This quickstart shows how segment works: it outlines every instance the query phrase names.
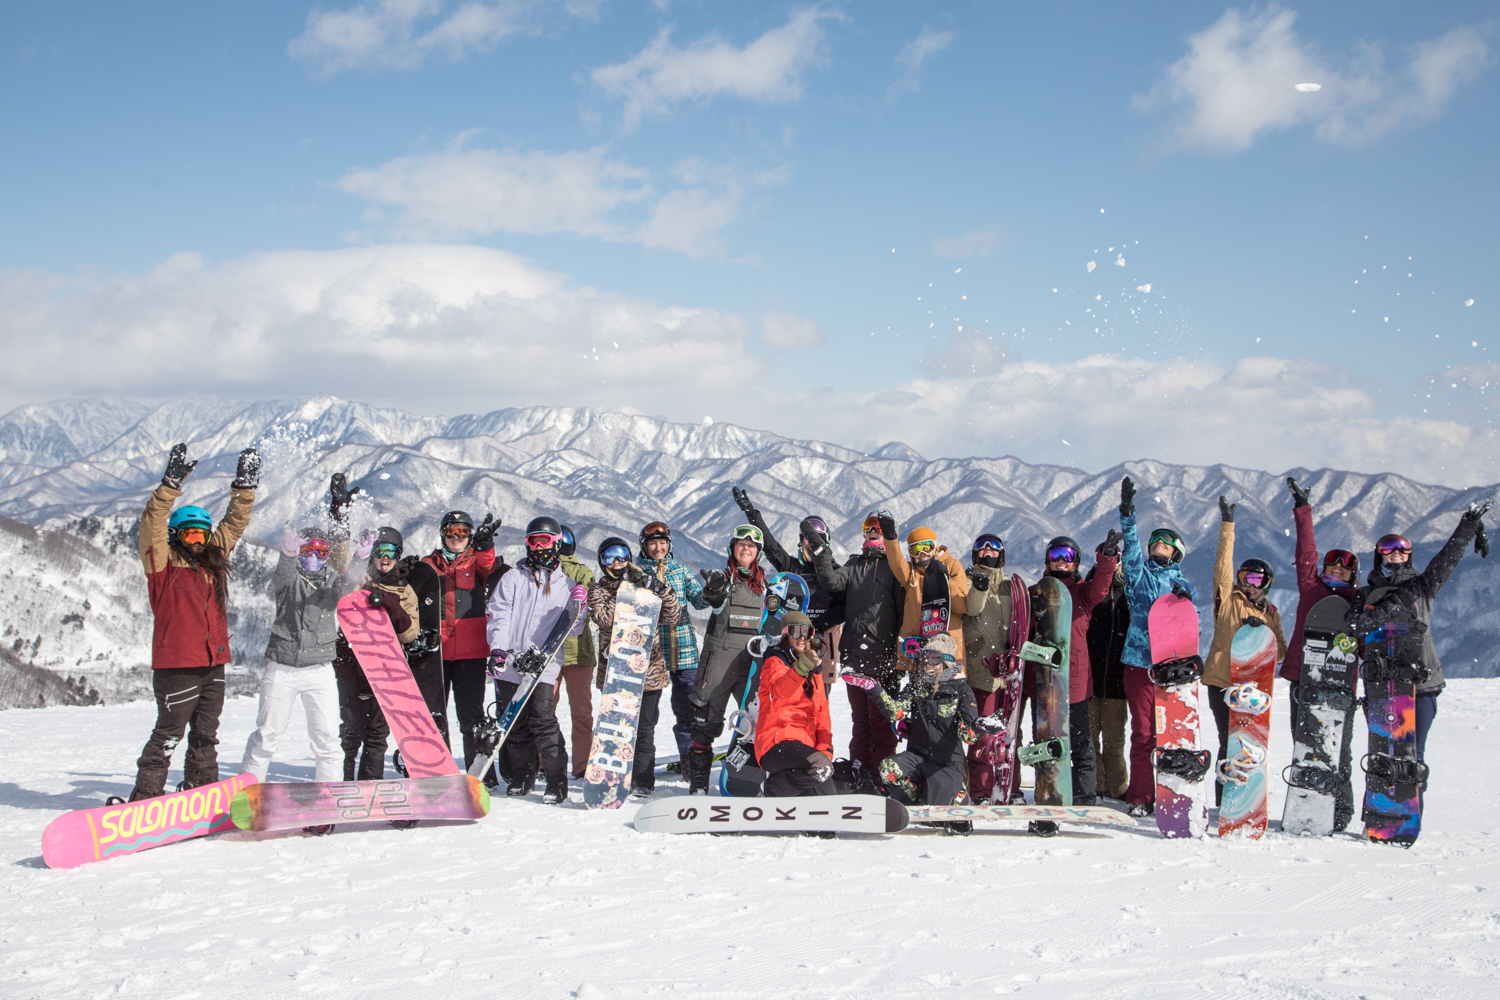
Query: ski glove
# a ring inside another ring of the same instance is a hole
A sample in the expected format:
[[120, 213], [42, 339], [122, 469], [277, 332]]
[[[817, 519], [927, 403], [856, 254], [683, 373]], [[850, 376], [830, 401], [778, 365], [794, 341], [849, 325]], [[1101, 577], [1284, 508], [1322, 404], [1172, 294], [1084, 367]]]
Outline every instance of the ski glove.
[[188, 461], [187, 456], [187, 447], [185, 443], [178, 443], [171, 448], [167, 467], [162, 480], [162, 484], [174, 489], [181, 489], [183, 481], [193, 470], [197, 464], [197, 460]]
[[363, 560], [368, 560], [372, 551], [374, 543], [378, 535], [376, 531], [367, 528], [361, 535], [356, 547], [356, 554], [358, 559]]
[[833, 766], [832, 760], [824, 752], [815, 750], [807, 758], [807, 768], [809, 773], [815, 781], [820, 782], [826, 781], [832, 776]]
[[587, 602], [588, 588], [584, 585], [580, 583], [574, 583], [570, 589], [570, 601], [576, 601], [582, 604]]
[[1110, 528], [1105, 541], [1099, 550], [1101, 554], [1113, 557], [1117, 557], [1119, 553], [1119, 545], [1123, 538], [1122, 534], [1118, 531]]
[[1481, 503], [1477, 502], [1471, 503], [1463, 516], [1467, 519], [1482, 522], [1482, 518], [1492, 506], [1493, 500], [1486, 500]]
[[702, 591], [705, 600], [715, 609], [721, 607], [728, 596], [729, 582], [727, 575], [723, 572], [718, 570], [700, 570], [700, 574], [705, 580]]
[[623, 573], [623, 579], [638, 588], [649, 588], [650, 584], [650, 577], [638, 567], [633, 564], [627, 564]]
[[758, 512], [745, 491], [736, 486], [732, 488], [732, 495], [739, 508], [748, 515], [756, 515], [760, 512]]
[[977, 591], [988, 591], [990, 582], [988, 574], [982, 570], [976, 568], [969, 571], [967, 575], [973, 588]]
[[384, 591], [377, 589], [373, 589], [367, 592], [367, 605], [374, 608], [384, 607], [389, 596]]
[[488, 677], [499, 680], [504, 673], [510, 653], [503, 649], [492, 649], [489, 654], [486, 671]]
[[1222, 522], [1227, 523], [1233, 523], [1237, 504], [1229, 504], [1224, 496], [1221, 495], [1218, 501]]
[[986, 733], [991, 735], [1007, 731], [1006, 722], [997, 712], [990, 715], [978, 718], [976, 722], [976, 727]]
[[844, 682], [860, 690], [868, 692], [873, 690], [879, 686], [879, 682], [874, 679], [864, 675], [852, 672], [847, 672], [841, 675]]
[[298, 555], [302, 541], [300, 534], [288, 522], [283, 525], [283, 532], [281, 544], [281, 554], [288, 558], [294, 558]]
[[1483, 522], [1480, 522], [1474, 540], [1474, 551], [1482, 558], [1487, 558], [1490, 550], [1490, 547]]
[[243, 450], [239, 455], [236, 479], [230, 484], [234, 489], [255, 489], [258, 483], [261, 461], [256, 448], [250, 447]]
[[1295, 479], [1291, 477], [1287, 477], [1286, 482], [1294, 500], [1294, 509], [1310, 505], [1310, 491], [1299, 486]]
[[472, 539], [472, 546], [476, 552], [489, 551], [494, 549], [494, 535], [501, 525], [501, 521], [489, 513], [486, 513], [485, 518], [474, 532]]
[[330, 480], [330, 498], [329, 513], [334, 522], [341, 525], [347, 525], [347, 509], [355, 495], [361, 492], [361, 487], [348, 488], [346, 478], [343, 473], [334, 473]]
[[1191, 600], [1191, 594], [1179, 583], [1174, 583], [1172, 587], [1171, 593], [1179, 598]]
[[804, 519], [799, 525], [800, 534], [807, 544], [809, 553], [816, 554], [823, 547], [823, 540], [821, 536], [808, 519]]
[[1136, 492], [1134, 484], [1128, 476], [1123, 479], [1121, 487], [1121, 501], [1119, 509], [1122, 516], [1132, 516], [1134, 512], [1134, 497]]
[[886, 513], [879, 516], [879, 525], [884, 539], [889, 541], [897, 539], [895, 519]]

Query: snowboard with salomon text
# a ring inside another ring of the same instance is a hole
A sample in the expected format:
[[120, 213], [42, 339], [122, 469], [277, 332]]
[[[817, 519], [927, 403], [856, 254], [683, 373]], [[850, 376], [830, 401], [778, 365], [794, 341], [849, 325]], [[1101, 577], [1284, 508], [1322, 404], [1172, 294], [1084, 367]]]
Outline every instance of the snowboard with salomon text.
[[51, 821], [42, 834], [42, 857], [48, 867], [57, 869], [77, 867], [235, 828], [230, 815], [231, 802], [238, 791], [257, 782], [253, 774], [243, 773], [215, 783], [165, 795], [125, 803], [68, 812]]

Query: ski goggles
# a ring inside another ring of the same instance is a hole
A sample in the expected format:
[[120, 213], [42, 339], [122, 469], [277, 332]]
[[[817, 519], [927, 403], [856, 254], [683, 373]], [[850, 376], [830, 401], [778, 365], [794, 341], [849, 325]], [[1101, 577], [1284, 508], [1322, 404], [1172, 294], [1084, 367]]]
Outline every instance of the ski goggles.
[[324, 559], [328, 558], [331, 552], [331, 548], [328, 542], [322, 539], [310, 539], [302, 544], [299, 548], [299, 556], [315, 555]]
[[813, 626], [809, 624], [799, 622], [790, 624], [784, 627], [782, 634], [787, 637], [793, 640], [805, 639], [811, 636], [814, 630]]
[[556, 547], [561, 542], [561, 535], [549, 532], [536, 532], [526, 536], [525, 542], [528, 550], [544, 550]]
[[900, 641], [902, 655], [909, 659], [916, 659], [921, 656], [925, 646], [924, 641], [920, 635], [904, 636]]
[[921, 553], [928, 553], [934, 551], [937, 546], [937, 541], [928, 539], [909, 543], [908, 546], [910, 552], [914, 555]]
[[631, 558], [631, 552], [625, 545], [611, 545], [600, 554], [600, 563], [606, 566], [619, 562], [629, 562]]
[[1148, 548], [1153, 545], [1160, 544], [1164, 544], [1177, 549], [1180, 545], [1180, 536], [1171, 530], [1162, 528], [1153, 531], [1149, 537], [1148, 542]]
[[1323, 564], [1326, 569], [1330, 564], [1342, 566], [1352, 572], [1356, 570], [1358, 565], [1358, 558], [1352, 551], [1337, 549], [1327, 551], [1324, 557]]
[[746, 540], [752, 542], [758, 546], [763, 546], [763, 535], [760, 529], [750, 524], [744, 524], [736, 527], [733, 532], [732, 537], [734, 541]]
[[468, 526], [460, 524], [454, 524], [442, 529], [441, 535], [446, 538], [468, 538], [471, 534], [471, 530]]
[[1076, 563], [1080, 560], [1078, 550], [1071, 546], [1063, 545], [1053, 547], [1047, 550], [1045, 559], [1049, 562], [1067, 562]]
[[1265, 588], [1269, 586], [1272, 578], [1266, 573], [1255, 570], [1241, 570], [1238, 574], [1238, 581], [1241, 586], [1256, 588]]
[[981, 554], [987, 550], [999, 554], [1004, 554], [1003, 541], [996, 535], [980, 535], [976, 540], [972, 550], [974, 554]]
[[880, 529], [880, 518], [883, 516], [894, 519], [890, 513], [883, 509], [879, 509], [870, 513], [865, 519], [862, 526], [862, 531], [867, 532]]
[[206, 529], [199, 527], [178, 529], [178, 538], [182, 544], [207, 544], [209, 540], [209, 533]]
[[660, 521], [655, 521], [645, 526], [640, 533], [642, 542], [654, 539], [664, 539], [671, 542], [672, 536], [668, 525]]
[[1409, 553], [1413, 550], [1411, 543], [1406, 537], [1394, 534], [1384, 536], [1378, 540], [1375, 547], [1376, 551], [1383, 556], [1387, 556], [1395, 552], [1404, 552]]
[[392, 543], [378, 543], [373, 547], [372, 552], [373, 556], [378, 559], [396, 559], [400, 554], [400, 548]]

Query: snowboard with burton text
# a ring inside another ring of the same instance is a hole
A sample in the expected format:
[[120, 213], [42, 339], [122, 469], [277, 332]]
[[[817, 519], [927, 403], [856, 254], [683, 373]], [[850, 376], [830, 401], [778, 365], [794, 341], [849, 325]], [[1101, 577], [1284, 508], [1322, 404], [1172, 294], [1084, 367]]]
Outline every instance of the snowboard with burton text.
[[618, 808], [630, 794], [637, 729], [646, 676], [649, 670], [652, 645], [663, 602], [650, 590], [622, 581], [618, 589], [614, 607], [614, 618], [609, 643], [606, 674], [589, 757], [586, 765], [584, 798], [587, 808]]

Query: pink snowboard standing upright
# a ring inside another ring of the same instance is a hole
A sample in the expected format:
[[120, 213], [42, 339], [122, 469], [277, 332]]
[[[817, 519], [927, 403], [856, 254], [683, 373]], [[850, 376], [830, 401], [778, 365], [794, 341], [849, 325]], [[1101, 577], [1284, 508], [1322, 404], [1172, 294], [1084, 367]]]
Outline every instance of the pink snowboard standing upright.
[[232, 801], [237, 792], [257, 782], [253, 774], [243, 773], [218, 782], [183, 791], [122, 804], [72, 811], [56, 818], [45, 829], [42, 838], [43, 861], [52, 869], [71, 868], [235, 828], [230, 812]]
[[1199, 653], [1199, 616], [1192, 601], [1169, 594], [1156, 599], [1149, 613], [1148, 627], [1151, 646], [1156, 748], [1152, 758], [1156, 771], [1155, 815], [1159, 831], [1167, 838], [1202, 837], [1207, 830], [1207, 800], [1203, 779], [1211, 760], [1199, 747], [1199, 680], [1203, 668]]
[[367, 606], [367, 591], [356, 591], [341, 599], [336, 607], [339, 625], [378, 701], [397, 743], [409, 776], [413, 778], [434, 777], [459, 774], [459, 768], [438, 730], [412, 675], [407, 659], [384, 610]]

